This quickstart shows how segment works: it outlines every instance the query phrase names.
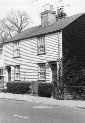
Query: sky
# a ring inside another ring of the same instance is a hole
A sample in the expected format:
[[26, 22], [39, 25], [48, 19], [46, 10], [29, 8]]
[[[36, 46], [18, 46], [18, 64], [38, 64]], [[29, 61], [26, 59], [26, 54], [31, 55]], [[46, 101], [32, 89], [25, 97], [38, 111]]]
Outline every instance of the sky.
[[41, 21], [40, 20], [40, 13], [45, 9], [44, 5], [49, 4], [49, 5], [53, 5], [55, 11], [56, 11], [58, 7], [64, 6], [64, 10], [67, 14], [67, 16], [70, 16], [84, 12], [85, 12], [85, 0], [0, 0], [0, 19], [3, 19], [10, 10], [17, 10], [26, 11], [26, 13], [31, 17], [31, 21], [34, 22], [30, 24], [31, 26], [40, 25]]

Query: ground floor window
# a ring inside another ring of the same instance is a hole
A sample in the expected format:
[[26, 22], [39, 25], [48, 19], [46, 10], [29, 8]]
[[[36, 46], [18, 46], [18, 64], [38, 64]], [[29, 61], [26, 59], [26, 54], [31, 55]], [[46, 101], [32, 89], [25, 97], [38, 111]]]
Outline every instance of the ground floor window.
[[3, 69], [0, 69], [0, 76], [3, 75]]
[[15, 76], [14, 74], [15, 80], [20, 80], [20, 65], [16, 65], [14, 70]]
[[46, 78], [46, 65], [44, 64], [37, 64], [39, 65], [38, 78], [40, 80], [45, 80]]

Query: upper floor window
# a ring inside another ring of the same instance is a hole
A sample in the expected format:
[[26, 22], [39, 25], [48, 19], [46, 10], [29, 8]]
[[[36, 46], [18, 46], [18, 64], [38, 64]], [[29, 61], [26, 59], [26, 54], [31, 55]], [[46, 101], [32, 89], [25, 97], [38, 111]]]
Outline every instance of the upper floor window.
[[37, 38], [37, 42], [38, 46], [37, 44], [38, 54], [46, 53], [45, 52], [45, 36], [41, 36], [43, 37], [39, 37]]
[[20, 55], [20, 51], [19, 42], [15, 42], [14, 45], [14, 57], [19, 57]]
[[20, 65], [16, 65], [15, 68], [15, 80], [20, 80]]
[[39, 80], [45, 80], [46, 76], [46, 69], [45, 64], [39, 64], [39, 74], [38, 72], [39, 78], [38, 76]]

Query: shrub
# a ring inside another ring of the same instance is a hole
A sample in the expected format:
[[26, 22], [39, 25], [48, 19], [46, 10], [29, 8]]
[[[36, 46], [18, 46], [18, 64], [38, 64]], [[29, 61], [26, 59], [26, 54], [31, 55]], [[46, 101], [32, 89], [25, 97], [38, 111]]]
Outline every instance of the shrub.
[[28, 82], [22, 81], [19, 81], [15, 82], [8, 82], [7, 85], [7, 92], [14, 93], [23, 94], [28, 92], [29, 90], [30, 92], [30, 83]]
[[51, 97], [53, 92], [53, 84], [49, 83], [39, 83], [38, 90], [38, 95], [44, 97]]

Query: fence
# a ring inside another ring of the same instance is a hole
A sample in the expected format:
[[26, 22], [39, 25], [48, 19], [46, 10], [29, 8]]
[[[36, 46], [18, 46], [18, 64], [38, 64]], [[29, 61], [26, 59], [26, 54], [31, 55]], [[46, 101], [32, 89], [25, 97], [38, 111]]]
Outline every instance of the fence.
[[54, 88], [53, 97], [56, 99], [63, 99], [61, 100], [65, 99], [69, 99], [80, 100], [84, 100], [85, 98], [85, 86], [58, 86]]

